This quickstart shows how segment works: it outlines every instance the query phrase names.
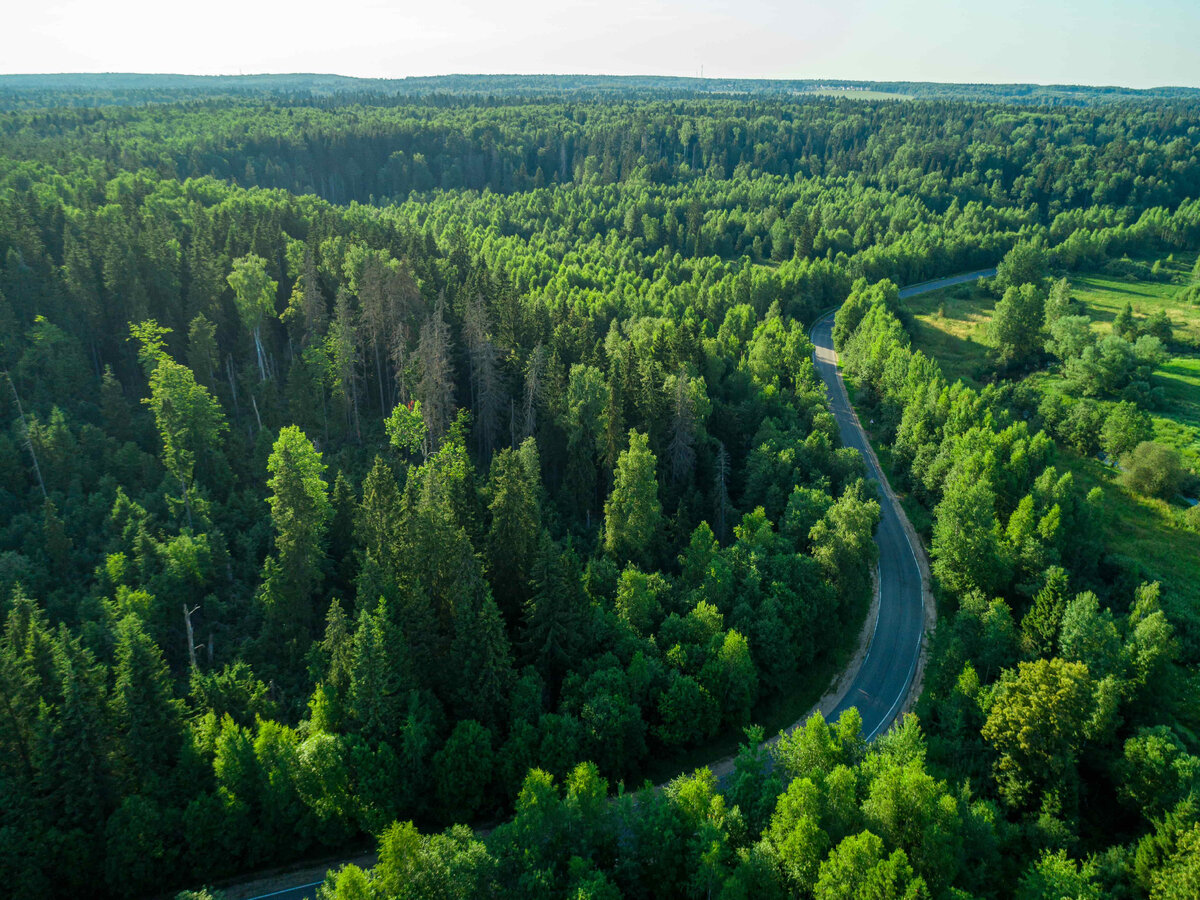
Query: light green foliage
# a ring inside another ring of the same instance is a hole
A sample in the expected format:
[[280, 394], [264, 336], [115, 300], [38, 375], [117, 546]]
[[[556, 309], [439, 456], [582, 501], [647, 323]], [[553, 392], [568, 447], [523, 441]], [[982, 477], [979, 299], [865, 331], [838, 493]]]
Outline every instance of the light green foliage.
[[1013, 805], [1025, 804], [1036, 798], [1038, 792], [1069, 786], [1093, 709], [1091, 676], [1081, 663], [1052, 659], [1022, 662], [1017, 669], [1006, 671], [994, 689], [987, 720], [981, 734], [997, 750], [996, 777], [1001, 794]]
[[234, 292], [237, 311], [246, 329], [251, 333], [255, 346], [257, 362], [261, 380], [267, 380], [267, 365], [261, 332], [264, 321], [274, 315], [275, 299], [278, 283], [270, 278], [266, 270], [266, 260], [252, 253], [234, 260], [227, 279]]
[[945, 588], [954, 593], [961, 593], [974, 589], [992, 592], [999, 588], [1006, 575], [1001, 546], [1000, 527], [995, 511], [996, 499], [993, 487], [986, 479], [978, 480], [964, 474], [946, 486], [943, 498], [936, 508], [932, 547], [933, 571]]
[[280, 625], [286, 633], [308, 633], [315, 624], [314, 594], [322, 579], [323, 543], [331, 508], [323, 475], [326, 467], [321, 454], [297, 427], [289, 426], [281, 430], [268, 461], [271, 517], [275, 532], [275, 555], [267, 559], [263, 599], [269, 618]]
[[870, 581], [869, 571], [876, 558], [878, 550], [872, 539], [880, 514], [879, 502], [869, 496], [866, 481], [858, 480], [839, 497], [813, 526], [809, 534], [813, 558], [823, 566], [827, 577], [837, 583], [842, 602], [861, 601], [869, 589]]
[[1153, 900], [1181, 900], [1196, 896], [1200, 889], [1200, 824], [1194, 824], [1190, 830], [1186, 831], [1178, 837], [1175, 851], [1165, 861], [1161, 870], [1154, 873], [1150, 895]]
[[1100, 887], [1097, 883], [1095, 866], [1089, 862], [1081, 864], [1067, 856], [1066, 851], [1045, 851], [1041, 857], [1022, 878], [1016, 896], [1022, 900], [1098, 900], [1102, 895]]
[[[429, 897], [445, 898], [449, 900], [467, 900], [488, 892], [495, 863], [483, 843], [477, 841], [466, 826], [456, 826], [439, 835], [421, 835], [411, 822], [393, 824], [380, 838], [378, 862], [369, 879], [377, 895], [402, 900], [422, 900]], [[335, 893], [336, 900], [350, 900], [354, 894], [344, 897]], [[349, 886], [356, 888], [358, 879], [354, 879]]]
[[410, 455], [421, 453], [426, 457], [429, 453], [428, 430], [421, 410], [420, 401], [416, 400], [409, 405], [398, 404], [385, 421], [385, 429], [393, 446]]
[[[553, 897], [1016, 896], [1023, 874], [1050, 896], [1194, 894], [1194, 671], [1199, 655], [1195, 534], [1177, 528], [1184, 507], [1117, 488], [1117, 471], [1084, 458], [1158, 440], [1194, 469], [1192, 362], [1200, 321], [1187, 277], [1200, 236], [1198, 114], [1185, 94], [1085, 90], [1037, 88], [1013, 105], [1009, 88], [911, 87], [923, 99], [900, 105], [793, 95], [777, 84], [689, 94], [662, 80], [418, 79], [386, 88], [319, 75], [173, 89], [161, 77], [80, 76], [84, 90], [62, 93], [33, 78], [0, 94], [0, 408], [0, 719], [0, 884], [17, 897], [146, 896], [303, 858], [327, 858], [383, 834], [378, 868], [343, 867], [321, 889], [336, 897]], [[745, 747], [724, 795], [709, 771], [633, 796], [633, 787], [727, 753], [732, 732], [756, 718], [776, 728], [815, 700], [855, 636], [868, 594], [877, 508], [815, 378], [806, 328], [845, 298], [833, 325], [842, 363], [891, 483], [923, 538], [933, 537], [941, 620], [930, 645], [920, 715], [865, 747], [857, 714], [783, 739], [773, 771], [753, 770], [769, 751]], [[997, 263], [998, 281], [900, 301], [898, 286]], [[482, 838], [461, 825], [441, 835], [390, 822], [502, 819], [521, 785], [515, 816]], [[1012, 382], [994, 364], [1031, 367], [1047, 344], [1061, 364]], [[1071, 272], [1038, 306], [1045, 274]]]
[[1140, 444], [1151, 439], [1153, 435], [1153, 428], [1148, 415], [1132, 402], [1124, 401], [1116, 404], [1108, 411], [1101, 429], [1101, 445], [1105, 453], [1112, 457], [1118, 457], [1133, 450]]
[[656, 476], [656, 459], [648, 444], [647, 435], [631, 430], [629, 434], [629, 447], [621, 453], [615, 470], [613, 489], [605, 505], [604, 541], [606, 550], [620, 560], [644, 561], [653, 558], [655, 545], [661, 521], [661, 513]]
[[192, 370], [174, 361], [164, 351], [163, 335], [170, 330], [160, 328], [152, 320], [132, 329], [134, 336], [141, 344], [139, 355], [149, 374], [150, 396], [142, 401], [153, 411], [162, 443], [164, 465], [180, 484], [190, 525], [192, 514], [191, 500], [198, 464], [204, 471], [215, 472], [215, 459], [221, 456], [220, 440], [228, 428], [220, 405], [207, 388], [197, 382]]
[[864, 831], [857, 835], [847, 837], [833, 849], [827, 860], [821, 863], [819, 878], [815, 886], [815, 896], [820, 900], [919, 900], [930, 896], [923, 880], [914, 874], [903, 850], [898, 849], [886, 856], [882, 840], [869, 831]]
[[768, 827], [767, 836], [779, 858], [793, 892], [807, 892], [812, 890], [818, 876], [818, 870], [830, 845], [829, 836], [820, 828], [821, 810], [821, 797], [818, 785], [808, 778], [793, 779], [777, 802], [775, 812]]
[[789, 734], [781, 736], [772, 753], [779, 766], [790, 778], [811, 777], [830, 774], [838, 765], [856, 765], [862, 751], [860, 730], [862, 718], [856, 709], [852, 708], [844, 713], [832, 728], [819, 712]]
[[1010, 288], [1018, 288], [1027, 284], [1033, 284], [1039, 288], [1046, 272], [1047, 261], [1044, 249], [1032, 243], [1026, 242], [1018, 242], [1008, 251], [998, 266], [994, 284], [998, 291], [1005, 292]]
[[1100, 610], [1098, 598], [1090, 592], [1084, 592], [1067, 604], [1063, 613], [1059, 642], [1060, 655], [1065, 659], [1083, 663], [1094, 677], [1101, 678], [1109, 674], [1123, 674], [1124, 661], [1120, 637], [1110, 609]]
[[1098, 339], [1091, 327], [1091, 320], [1085, 315], [1063, 315], [1048, 323], [1049, 337], [1045, 344], [1045, 350], [1058, 358], [1062, 362], [1082, 357], [1086, 349], [1095, 345]]
[[874, 777], [862, 805], [862, 813], [868, 828], [887, 842], [888, 846], [897, 847], [905, 852], [914, 869], [937, 891], [954, 882], [963, 858], [962, 822], [957, 799], [949, 792], [945, 783], [936, 780], [926, 772], [922, 763], [914, 760], [903, 765], [893, 765]]
[[650, 634], [661, 617], [661, 606], [659, 598], [667, 589], [667, 583], [659, 573], [646, 574], [630, 564], [624, 570], [619, 578], [616, 600], [617, 615], [638, 634], [645, 636]]

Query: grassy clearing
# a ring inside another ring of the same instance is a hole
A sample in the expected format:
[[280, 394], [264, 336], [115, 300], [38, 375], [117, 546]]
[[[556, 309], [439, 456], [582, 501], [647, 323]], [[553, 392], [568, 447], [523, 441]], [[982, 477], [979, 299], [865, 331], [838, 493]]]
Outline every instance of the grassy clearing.
[[[947, 378], [979, 386], [990, 371], [988, 329], [996, 299], [979, 285], [960, 285], [905, 300], [905, 304], [914, 317], [913, 345], [939, 361]], [[1087, 273], [1070, 277], [1073, 295], [1084, 304], [1098, 334], [1110, 334], [1113, 320], [1127, 303], [1132, 304], [1137, 320], [1162, 309], [1171, 317], [1177, 339], [1200, 346], [1200, 309], [1178, 298], [1187, 285], [1178, 283], [1130, 280], [1100, 273]], [[1166, 401], [1161, 409], [1151, 411], [1156, 440], [1179, 450], [1188, 466], [1200, 471], [1200, 357], [1188, 355], [1174, 357], [1154, 373], [1151, 384], [1162, 388]], [[1190, 272], [1195, 256], [1190, 254], [1177, 257], [1168, 267], [1172, 274], [1185, 276]], [[1049, 389], [1066, 391], [1060, 380], [1052, 375], [1034, 375]]]
[[939, 361], [947, 378], [952, 381], [961, 379], [977, 387], [991, 368], [987, 332], [996, 298], [976, 285], [963, 284], [907, 299], [903, 303], [913, 315], [913, 345]]
[[1096, 460], [1084, 458], [1068, 451], [1059, 454], [1058, 465], [1071, 471], [1076, 482], [1085, 492], [1099, 486], [1104, 493], [1107, 516], [1106, 548], [1110, 554], [1133, 561], [1146, 579], [1161, 581], [1169, 604], [1181, 610], [1200, 610], [1200, 534], [1179, 526], [1180, 508], [1164, 501], [1140, 496], [1127, 489], [1119, 480], [1119, 473]]
[[[1135, 281], [1099, 273], [1088, 273], [1069, 277], [1074, 296], [1084, 303], [1095, 324], [1096, 330], [1103, 334], [1111, 333], [1113, 320], [1128, 303], [1132, 305], [1137, 319], [1146, 317], [1160, 310], [1165, 311], [1171, 319], [1177, 339], [1194, 344], [1200, 343], [1200, 309], [1179, 299], [1187, 284], [1171, 282]], [[1196, 255], [1179, 255], [1167, 268], [1172, 275], [1187, 278]]]
[[1162, 388], [1166, 401], [1163, 407], [1152, 415], [1155, 431], [1155, 439], [1179, 450], [1187, 465], [1200, 473], [1200, 357], [1176, 357], [1157, 370], [1153, 377], [1154, 384]]

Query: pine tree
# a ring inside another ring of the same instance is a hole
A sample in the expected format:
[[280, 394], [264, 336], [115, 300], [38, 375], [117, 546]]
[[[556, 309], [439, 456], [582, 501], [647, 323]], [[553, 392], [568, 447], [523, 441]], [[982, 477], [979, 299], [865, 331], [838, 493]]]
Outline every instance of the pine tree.
[[55, 641], [54, 661], [58, 685], [56, 703], [42, 702], [38, 713], [36, 762], [39, 791], [46, 805], [43, 814], [61, 830], [81, 829], [85, 834], [100, 835], [113, 801], [113, 787], [107, 759], [113, 738], [105, 699], [104, 670], [87, 650], [62, 625]]
[[325, 355], [328, 365], [328, 376], [332, 394], [341, 398], [348, 430], [354, 434], [356, 439], [361, 441], [361, 431], [358, 406], [359, 398], [359, 376], [360, 358], [356, 318], [349, 293], [342, 288], [337, 295], [334, 319], [328, 330], [325, 342]]
[[517, 433], [522, 441], [533, 436], [536, 432], [538, 409], [544, 404], [545, 390], [545, 376], [548, 355], [545, 346], [539, 343], [531, 352], [526, 363], [523, 397], [519, 428]]
[[491, 459], [504, 402], [502, 379], [498, 363], [499, 351], [491, 339], [488, 312], [482, 295], [477, 294], [474, 301], [467, 306], [463, 331], [470, 367], [471, 400], [479, 459], [485, 463]]
[[582, 639], [581, 630], [587, 603], [582, 591], [579, 559], [571, 548], [562, 551], [549, 535], [543, 531], [532, 575], [533, 594], [526, 604], [522, 626], [522, 648], [524, 656], [536, 666], [555, 696], [563, 675], [571, 668]]
[[714, 468], [714, 480], [713, 493], [715, 533], [719, 540], [728, 540], [727, 514], [731, 507], [728, 491], [728, 482], [730, 471], [730, 463], [729, 456], [724, 444], [719, 441]]
[[381, 599], [373, 609], [360, 614], [352, 643], [347, 709], [356, 724], [356, 730], [371, 742], [396, 740], [402, 728], [404, 699], [413, 682], [411, 663], [402, 634], [394, 619], [394, 613], [386, 600]]
[[357, 569], [357, 523], [359, 507], [355, 489], [343, 472], [339, 470], [333, 484], [330, 497], [331, 512], [329, 528], [328, 553], [333, 565], [334, 579], [331, 589], [336, 596], [348, 597]]
[[330, 508], [321, 455], [298, 427], [288, 426], [281, 431], [268, 461], [271, 516], [275, 531], [275, 554], [266, 561], [261, 598], [268, 619], [280, 637], [306, 642], [316, 621], [316, 601], [323, 577], [324, 543]]
[[452, 704], [459, 719], [476, 719], [492, 729], [498, 729], [507, 724], [505, 713], [515, 678], [511, 649], [500, 610], [490, 594], [485, 591], [477, 604], [465, 605], [455, 618], [456, 632], [450, 655], [456, 674], [454, 685], [456, 689]]
[[199, 314], [190, 322], [188, 334], [188, 364], [198, 382], [210, 390], [214, 387], [219, 356], [216, 338], [216, 326], [203, 315]]
[[629, 448], [620, 454], [615, 471], [613, 488], [605, 507], [605, 549], [620, 561], [645, 562], [652, 558], [655, 543], [662, 525], [661, 506], [659, 501], [656, 474], [656, 460], [648, 445], [648, 436], [631, 429], [629, 433]]
[[1054, 566], [1046, 571], [1044, 585], [1035, 596], [1033, 605], [1020, 622], [1026, 653], [1031, 656], [1053, 656], [1059, 630], [1067, 603], [1068, 575], [1062, 567]]
[[672, 411], [670, 429], [671, 438], [668, 449], [670, 459], [672, 480], [677, 483], [690, 476], [695, 463], [696, 454], [694, 448], [697, 424], [697, 420], [691, 381], [686, 372], [686, 368], [681, 365], [673, 383]]
[[508, 622], [515, 623], [528, 596], [530, 575], [538, 548], [541, 519], [538, 497], [539, 484], [532, 483], [516, 452], [506, 448], [494, 457], [489, 476], [490, 511], [491, 519], [487, 540], [488, 570], [497, 601]]
[[153, 411], [163, 445], [163, 462], [168, 471], [179, 481], [189, 526], [192, 522], [192, 497], [198, 469], [215, 479], [226, 471], [220, 440], [228, 428], [221, 405], [207, 388], [198, 383], [192, 370], [174, 361], [163, 349], [164, 336], [170, 332], [150, 320], [132, 328], [132, 336], [140, 343], [139, 356], [149, 376], [150, 396], [142, 401]]
[[377, 456], [373, 466], [363, 482], [363, 494], [355, 529], [358, 542], [365, 553], [378, 563], [386, 578], [395, 579], [397, 575], [398, 557], [402, 535], [401, 500], [395, 476], [390, 467], [382, 458]]
[[125, 793], [141, 792], [153, 794], [166, 788], [177, 765], [184, 745], [183, 704], [174, 697], [168, 671], [160, 649], [145, 632], [136, 616], [130, 614], [117, 623], [114, 680], [110, 704], [116, 738], [113, 765]]

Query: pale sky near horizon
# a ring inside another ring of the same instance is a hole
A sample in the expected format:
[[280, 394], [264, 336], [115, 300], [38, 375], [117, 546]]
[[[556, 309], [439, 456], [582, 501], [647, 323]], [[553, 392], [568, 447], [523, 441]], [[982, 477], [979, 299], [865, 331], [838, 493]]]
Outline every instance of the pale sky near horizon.
[[149, 0], [27, 0], [0, 16], [0, 73], [129, 72], [215, 74], [312, 72], [374, 77], [474, 73], [649, 74], [706, 76], [932, 81], [1109, 84], [1139, 87], [1170, 85], [1200, 87], [1200, 0], [1003, 0], [986, 4], [964, 0], [842, 0], [838, 2], [739, 0], [448, 0], [418, 3], [389, 0], [290, 0], [214, 0], [196, 5]]

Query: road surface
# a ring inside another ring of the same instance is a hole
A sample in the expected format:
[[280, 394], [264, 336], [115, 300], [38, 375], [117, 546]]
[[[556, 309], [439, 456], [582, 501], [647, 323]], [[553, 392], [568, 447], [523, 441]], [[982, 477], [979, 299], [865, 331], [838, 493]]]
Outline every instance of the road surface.
[[[826, 387], [831, 409], [838, 425], [843, 445], [858, 450], [864, 459], [869, 477], [876, 482], [882, 514], [875, 538], [879, 551], [878, 579], [879, 589], [878, 613], [867, 655], [846, 693], [828, 717], [831, 722], [852, 706], [862, 715], [864, 735], [868, 741], [885, 732], [901, 710], [917, 670], [924, 634], [925, 609], [922, 573], [911, 533], [905, 528], [899, 501], [890, 490], [850, 402], [839, 372], [832, 337], [834, 314], [830, 312], [816, 323], [812, 330], [816, 368]], [[938, 279], [902, 288], [899, 297], [906, 298], [995, 275], [995, 268]]]
[[[904, 704], [917, 669], [924, 635], [924, 602], [921, 570], [917, 560], [917, 551], [903, 525], [899, 503], [888, 488], [848, 398], [837, 367], [837, 358], [832, 341], [833, 314], [829, 313], [814, 325], [812, 332], [817, 370], [824, 382], [844, 446], [855, 448], [863, 455], [870, 478], [877, 482], [882, 515], [875, 539], [879, 549], [879, 597], [877, 617], [867, 655], [843, 698], [826, 719], [833, 721], [848, 708], [857, 707], [863, 719], [863, 733], [868, 741], [885, 732]], [[901, 288], [901, 299], [995, 275], [995, 268], [968, 273]], [[246, 900], [301, 900], [315, 896], [317, 882], [254, 896]]]
[[310, 900], [315, 897], [317, 887], [323, 882], [318, 881], [310, 884], [299, 885], [294, 887], [260, 895], [250, 900], [287, 900]]
[[981, 270], [915, 284], [900, 289], [899, 296], [904, 299], [948, 287], [975, 281], [985, 277], [993, 277], [996, 273], [996, 268]]
[[878, 614], [866, 657], [843, 698], [827, 718], [833, 722], [849, 707], [857, 707], [862, 717], [864, 735], [868, 741], [886, 730], [901, 708], [917, 668], [924, 631], [924, 597], [921, 571], [909, 536], [903, 526], [897, 499], [882, 487], [884, 478], [855, 415], [839, 373], [832, 338], [833, 315], [827, 315], [815, 325], [812, 332], [817, 370], [825, 384], [831, 408], [838, 425], [843, 445], [858, 450], [865, 460], [868, 477], [876, 482], [881, 516], [875, 539], [878, 549]]

